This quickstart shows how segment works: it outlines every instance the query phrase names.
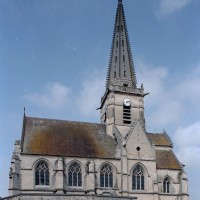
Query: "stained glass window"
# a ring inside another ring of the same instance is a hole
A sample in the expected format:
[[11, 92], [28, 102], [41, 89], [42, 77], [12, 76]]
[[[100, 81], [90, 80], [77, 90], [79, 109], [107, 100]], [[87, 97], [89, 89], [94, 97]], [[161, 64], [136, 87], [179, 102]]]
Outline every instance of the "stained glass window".
[[111, 166], [107, 164], [106, 164], [101, 168], [100, 175], [100, 187], [113, 187], [113, 171]]
[[35, 170], [35, 184], [38, 185], [49, 185], [49, 169], [47, 163], [43, 161], [42, 161], [38, 163]]
[[135, 190], [144, 190], [145, 186], [144, 179], [144, 174], [142, 169], [140, 165], [137, 165], [133, 172], [132, 177], [132, 189]]
[[69, 186], [80, 187], [82, 186], [82, 174], [80, 165], [77, 163], [73, 163], [70, 167], [68, 173], [68, 184]]
[[164, 179], [163, 184], [163, 192], [166, 193], [170, 193], [170, 179], [168, 177]]

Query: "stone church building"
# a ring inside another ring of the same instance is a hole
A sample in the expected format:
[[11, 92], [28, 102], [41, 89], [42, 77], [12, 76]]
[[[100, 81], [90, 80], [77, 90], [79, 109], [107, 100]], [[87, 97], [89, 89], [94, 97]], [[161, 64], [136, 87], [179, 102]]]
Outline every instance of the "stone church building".
[[11, 162], [9, 178], [10, 182], [9, 189], [9, 197], [1, 198], [7, 200], [57, 200], [116, 199], [161, 200], [188, 200], [188, 182], [184, 167], [173, 152], [173, 144], [169, 137], [165, 132], [161, 133], [149, 133], [145, 128], [144, 105], [144, 98], [148, 93], [144, 92], [143, 85], [137, 86], [136, 78], [128, 35], [122, 0], [118, 1], [110, 58], [107, 75], [105, 92], [100, 100], [100, 123], [94, 123], [47, 119], [24, 116], [21, 140], [15, 141], [15, 147]]

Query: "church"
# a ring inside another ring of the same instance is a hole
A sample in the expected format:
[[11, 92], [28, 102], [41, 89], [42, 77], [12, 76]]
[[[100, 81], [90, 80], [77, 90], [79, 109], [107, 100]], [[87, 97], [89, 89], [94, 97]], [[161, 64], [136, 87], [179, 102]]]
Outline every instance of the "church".
[[47, 119], [27, 116], [24, 114], [21, 140], [16, 140], [12, 157], [9, 178], [9, 196], [1, 199], [10, 200], [91, 200], [95, 199], [102, 200], [113, 199], [120, 200], [130, 199], [145, 200], [189, 200], [187, 175], [184, 171], [184, 166], [178, 159], [173, 151], [173, 143], [165, 131], [161, 133], [149, 133], [146, 129], [145, 125], [144, 106], [144, 97], [149, 93], [145, 93], [143, 85], [137, 86], [136, 74], [133, 63], [124, 10], [122, 0], [118, 0], [110, 57], [107, 74], [105, 92], [100, 100], [99, 110], [100, 112], [100, 123], [92, 123], [76, 121]]

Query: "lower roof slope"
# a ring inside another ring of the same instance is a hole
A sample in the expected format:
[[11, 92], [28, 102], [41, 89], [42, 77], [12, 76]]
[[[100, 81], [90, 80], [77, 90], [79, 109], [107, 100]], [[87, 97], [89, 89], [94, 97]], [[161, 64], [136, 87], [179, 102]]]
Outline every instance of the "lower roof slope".
[[178, 170], [182, 169], [182, 165], [178, 160], [173, 152], [174, 151], [168, 150], [170, 151], [166, 150], [156, 150], [156, 164], [158, 169], [167, 169]]

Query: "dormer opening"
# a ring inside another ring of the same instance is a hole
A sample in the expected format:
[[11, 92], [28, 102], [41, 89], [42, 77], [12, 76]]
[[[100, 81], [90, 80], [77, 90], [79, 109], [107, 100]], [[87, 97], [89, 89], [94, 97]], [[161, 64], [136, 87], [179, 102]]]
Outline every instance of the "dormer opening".
[[116, 70], [114, 73], [114, 78], [116, 78]]
[[124, 78], [126, 78], [126, 71], [124, 69]]

